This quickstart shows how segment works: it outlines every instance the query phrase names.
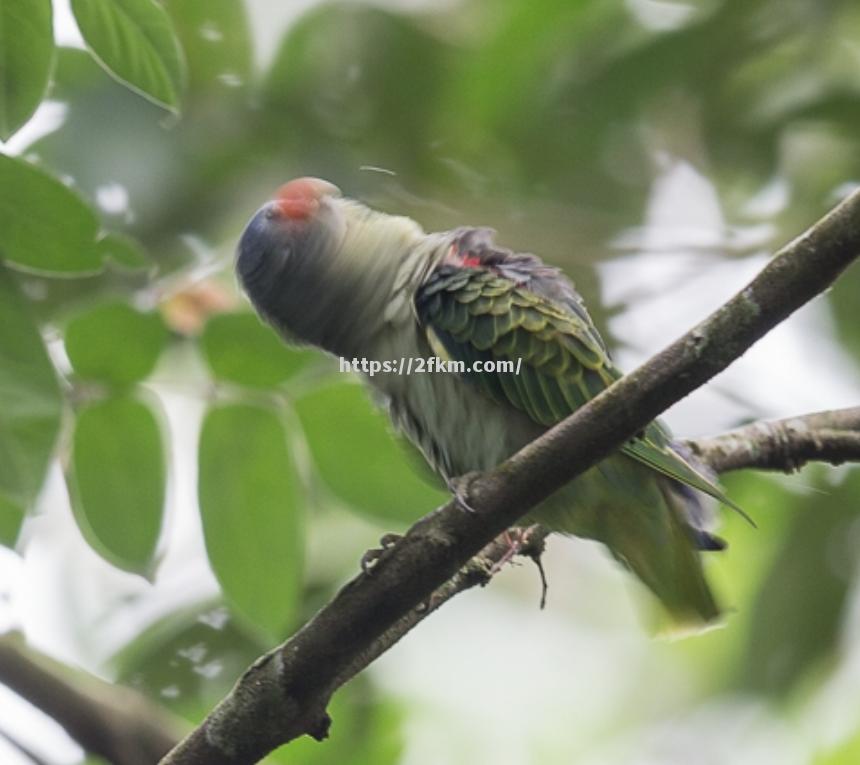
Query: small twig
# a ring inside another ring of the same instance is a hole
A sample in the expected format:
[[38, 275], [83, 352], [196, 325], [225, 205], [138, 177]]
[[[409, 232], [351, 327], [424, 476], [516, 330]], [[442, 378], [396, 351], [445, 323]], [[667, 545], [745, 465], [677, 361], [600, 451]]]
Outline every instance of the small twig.
[[793, 472], [812, 460], [836, 465], [851, 461], [860, 461], [860, 407], [830, 411], [767, 422], [758, 422], [718, 436], [687, 442], [691, 450], [718, 473], [747, 468]]
[[520, 552], [520, 554], [530, 558], [534, 563], [538, 570], [542, 586], [540, 604], [540, 609], [543, 610], [546, 605], [548, 590], [548, 582], [543, 564], [542, 559], [546, 546], [546, 539], [549, 534], [549, 530], [539, 525], [534, 525], [525, 531], [526, 539], [525, 545]]

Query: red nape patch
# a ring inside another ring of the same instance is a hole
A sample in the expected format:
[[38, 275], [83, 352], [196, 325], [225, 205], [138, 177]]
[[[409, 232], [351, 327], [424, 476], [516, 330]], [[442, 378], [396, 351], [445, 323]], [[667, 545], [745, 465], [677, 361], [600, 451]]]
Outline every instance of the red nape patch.
[[275, 200], [282, 214], [290, 220], [304, 220], [312, 216], [319, 208], [320, 199], [325, 193], [322, 182], [314, 178], [297, 178], [281, 186], [276, 194]]
[[460, 251], [456, 244], [451, 244], [444, 258], [445, 263], [456, 267], [475, 268], [481, 267], [484, 265], [479, 257], [470, 253], [468, 250], [464, 252]]

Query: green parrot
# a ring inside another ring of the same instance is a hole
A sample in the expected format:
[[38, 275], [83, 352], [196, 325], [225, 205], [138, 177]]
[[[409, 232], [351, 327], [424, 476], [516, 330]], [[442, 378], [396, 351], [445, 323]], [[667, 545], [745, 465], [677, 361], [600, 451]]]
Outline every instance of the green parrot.
[[[314, 345], [344, 359], [364, 359], [392, 369], [365, 376], [396, 428], [417, 446], [431, 467], [449, 484], [465, 473], [491, 469], [621, 377], [577, 292], [561, 272], [532, 255], [515, 253], [496, 245], [489, 228], [464, 228], [428, 235], [410, 218], [387, 215], [342, 196], [334, 185], [318, 179], [301, 177], [288, 183], [252, 217], [240, 240], [236, 266], [239, 280], [258, 313], [289, 342]], [[553, 531], [600, 541], [656, 595], [676, 627], [698, 627], [713, 622], [721, 613], [703, 573], [699, 550], [721, 550], [726, 544], [707, 530], [709, 517], [700, 492], [733, 506], [702, 467], [672, 441], [667, 428], [656, 421], [614, 455], [591, 468], [529, 513], [522, 523], [541, 523]], [[432, 357], [465, 362], [463, 373], [402, 374], [399, 360]], [[478, 361], [519, 361], [519, 373], [473, 371]]]

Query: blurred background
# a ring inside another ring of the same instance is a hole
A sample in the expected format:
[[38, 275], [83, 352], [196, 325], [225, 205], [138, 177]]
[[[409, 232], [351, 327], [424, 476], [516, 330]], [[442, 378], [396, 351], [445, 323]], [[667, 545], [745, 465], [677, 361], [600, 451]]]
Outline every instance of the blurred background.
[[[4, 154], [38, 166], [76, 192], [96, 217], [104, 259], [59, 278], [38, 264], [10, 261], [3, 280], [44, 339], [54, 371], [42, 378], [51, 407], [29, 489], [0, 513], [0, 629], [23, 633], [29, 646], [70, 666], [136, 689], [182, 717], [199, 721], [252, 659], [294, 631], [356, 571], [361, 553], [445, 500], [393, 438], [358, 383], [316, 352], [285, 349], [251, 314], [232, 277], [233, 250], [245, 222], [281, 182], [302, 174], [322, 177], [376, 208], [413, 217], [429, 231], [469, 224], [495, 227], [503, 245], [539, 254], [572, 277], [623, 369], [633, 368], [730, 297], [785, 243], [821, 216], [860, 182], [860, 5], [850, 0], [388, 0], [378, 3], [253, 0], [165, 0], [184, 64], [166, 108], [117, 82], [88, 51], [67, 2], [54, 0], [56, 51], [51, 87], [32, 118], [1, 147]], [[655, 639], [650, 597], [597, 546], [580, 540], [551, 539], [546, 557], [550, 600], [541, 612], [539, 579], [532, 565], [512, 565], [491, 583], [446, 605], [335, 697], [330, 742], [299, 741], [270, 756], [270, 763], [494, 763], [849, 765], [860, 760], [860, 603], [858, 592], [860, 469], [812, 466], [793, 476], [736, 473], [725, 478], [727, 492], [755, 518], [757, 530], [728, 515], [720, 527], [730, 549], [707, 558], [708, 572], [730, 612], [725, 626], [692, 639]], [[667, 412], [666, 421], [683, 437], [717, 433], [753, 420], [857, 404], [860, 399], [860, 269], [855, 266], [825, 295], [789, 319], [713, 382]], [[94, 762], [50, 719], [0, 686], [0, 729], [54, 765]], [[34, 205], [29, 221], [41, 237], [55, 210]], [[2, 762], [32, 762], [1, 740]]]

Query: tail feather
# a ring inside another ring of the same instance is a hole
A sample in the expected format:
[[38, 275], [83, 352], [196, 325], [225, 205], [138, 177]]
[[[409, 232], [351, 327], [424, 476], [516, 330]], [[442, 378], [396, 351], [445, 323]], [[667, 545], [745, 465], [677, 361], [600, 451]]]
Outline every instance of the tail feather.
[[658, 473], [627, 455], [616, 455], [607, 459], [572, 482], [568, 488], [542, 507], [531, 517], [551, 529], [601, 541], [618, 560], [645, 584], [662, 604], [671, 622], [670, 632], [699, 630], [715, 622], [720, 617], [720, 609], [705, 577], [700, 550], [721, 550], [726, 544], [706, 530], [701, 506], [693, 492], [679, 491], [679, 483]]
[[721, 611], [706, 579], [702, 565], [700, 550], [719, 550], [726, 546], [724, 541], [704, 530], [691, 527], [687, 522], [688, 510], [684, 503], [685, 497], [673, 490], [673, 482], [658, 479], [667, 533], [671, 541], [664, 551], [652, 550], [659, 563], [652, 567], [654, 571], [645, 582], [662, 602], [673, 621], [673, 628], [701, 628], [714, 622], [719, 618]]
[[701, 551], [722, 551], [727, 549], [728, 545], [727, 541], [721, 537], [706, 531], [689, 526], [688, 531], [697, 549]]

